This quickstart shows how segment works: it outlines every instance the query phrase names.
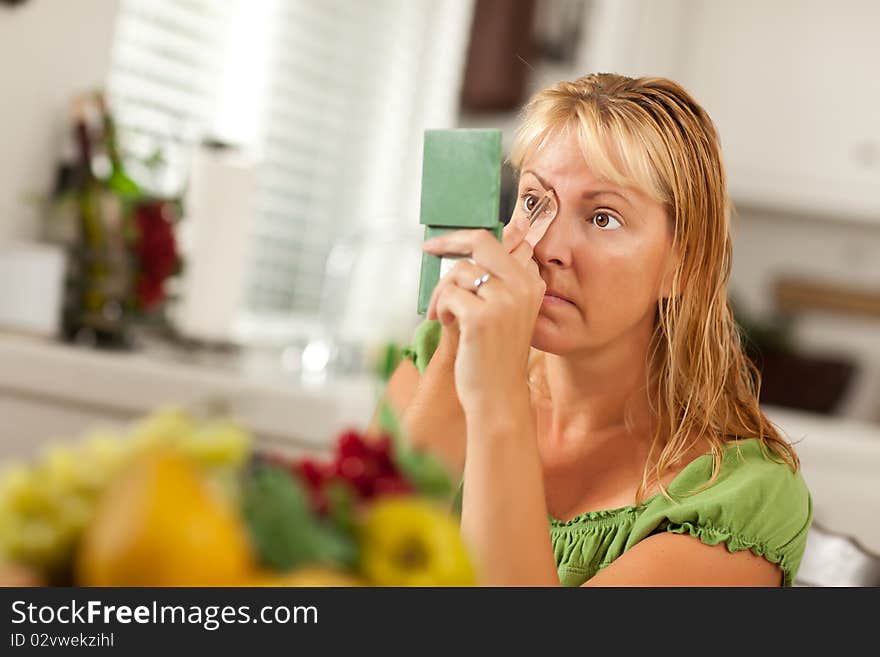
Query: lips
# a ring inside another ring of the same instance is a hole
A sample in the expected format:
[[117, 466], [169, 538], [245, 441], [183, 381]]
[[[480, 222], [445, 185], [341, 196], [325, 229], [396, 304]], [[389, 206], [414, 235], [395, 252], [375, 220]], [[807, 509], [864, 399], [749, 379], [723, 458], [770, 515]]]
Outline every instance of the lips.
[[558, 291], [548, 287], [545, 291], [545, 297], [549, 296], [572, 304], [574, 303], [572, 300]]

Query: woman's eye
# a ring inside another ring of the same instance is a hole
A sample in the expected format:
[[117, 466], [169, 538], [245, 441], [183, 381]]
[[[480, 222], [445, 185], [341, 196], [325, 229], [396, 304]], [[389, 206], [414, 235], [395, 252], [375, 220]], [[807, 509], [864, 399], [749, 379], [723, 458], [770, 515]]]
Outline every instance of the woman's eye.
[[534, 209], [538, 201], [538, 197], [530, 193], [528, 193], [523, 196], [523, 208], [527, 213], [531, 213]]
[[612, 214], [605, 212], [597, 212], [592, 217], [593, 223], [599, 228], [603, 230], [615, 230], [622, 226], [619, 220], [615, 218]]

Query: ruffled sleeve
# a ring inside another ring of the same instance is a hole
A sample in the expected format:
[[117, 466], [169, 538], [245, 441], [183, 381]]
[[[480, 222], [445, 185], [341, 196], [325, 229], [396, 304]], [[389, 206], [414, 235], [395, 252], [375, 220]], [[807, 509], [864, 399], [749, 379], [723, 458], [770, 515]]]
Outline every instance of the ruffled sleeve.
[[429, 320], [425, 319], [415, 329], [411, 343], [403, 347], [401, 356], [412, 361], [420, 373], [424, 372], [439, 344], [442, 325], [438, 320]]
[[736, 441], [726, 447], [718, 477], [711, 486], [699, 492], [688, 495], [706, 483], [711, 478], [712, 458], [706, 454], [690, 463], [669, 486], [672, 501], [661, 495], [654, 497], [633, 527], [625, 549], [630, 548], [648, 536], [657, 532], [687, 533], [710, 545], [724, 543], [730, 553], [747, 549], [779, 566], [784, 574], [784, 586], [791, 586], [797, 573], [806, 544], [807, 533], [813, 516], [812, 500], [808, 489], [800, 473], [795, 473], [785, 464], [775, 462], [765, 455], [761, 445], [756, 439]]

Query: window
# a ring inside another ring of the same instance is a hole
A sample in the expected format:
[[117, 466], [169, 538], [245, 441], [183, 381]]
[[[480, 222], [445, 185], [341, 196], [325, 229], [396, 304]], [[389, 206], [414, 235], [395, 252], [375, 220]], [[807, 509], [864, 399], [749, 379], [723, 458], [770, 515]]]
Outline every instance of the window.
[[[422, 134], [424, 128], [455, 126], [458, 95], [472, 12], [472, 0], [278, 0], [209, 2], [205, 0], [122, 0], [108, 85], [108, 89], [128, 151], [144, 157], [156, 143], [170, 143], [167, 167], [154, 184], [166, 191], [184, 183], [187, 155], [198, 141], [209, 137], [245, 144], [257, 154], [260, 165], [244, 291], [244, 309], [253, 328], [273, 318], [314, 318], [321, 310], [328, 254], [335, 243], [380, 230], [412, 235], [417, 246]], [[381, 305], [383, 283], [377, 276], [359, 280], [365, 293]], [[408, 310], [415, 314], [415, 295]]]
[[[223, 79], [222, 65], [229, 41], [233, 12], [233, 3], [192, 0], [122, 0], [117, 20], [107, 86], [126, 151], [130, 154], [132, 172], [148, 187], [159, 193], [173, 194], [179, 191], [184, 179], [185, 155], [193, 145], [210, 131], [217, 113]], [[167, 166], [160, 168], [157, 176], [142, 165], [160, 147]]]

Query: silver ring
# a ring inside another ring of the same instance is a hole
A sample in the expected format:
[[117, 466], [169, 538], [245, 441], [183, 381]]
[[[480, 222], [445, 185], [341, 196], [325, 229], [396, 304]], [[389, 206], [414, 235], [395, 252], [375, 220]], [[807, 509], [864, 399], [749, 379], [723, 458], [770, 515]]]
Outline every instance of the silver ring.
[[491, 278], [491, 275], [488, 273], [486, 273], [474, 280], [473, 287], [475, 291], [477, 290]]

